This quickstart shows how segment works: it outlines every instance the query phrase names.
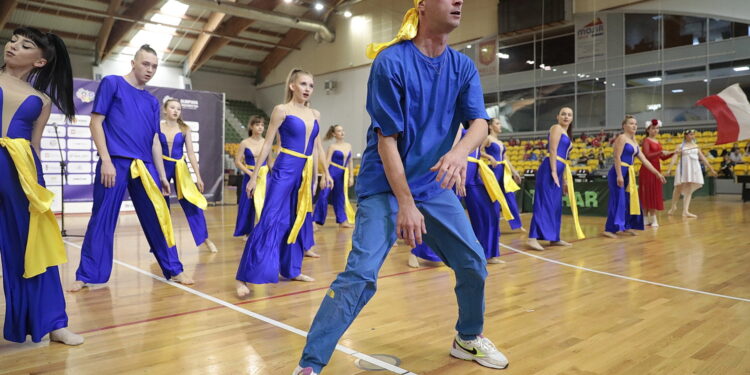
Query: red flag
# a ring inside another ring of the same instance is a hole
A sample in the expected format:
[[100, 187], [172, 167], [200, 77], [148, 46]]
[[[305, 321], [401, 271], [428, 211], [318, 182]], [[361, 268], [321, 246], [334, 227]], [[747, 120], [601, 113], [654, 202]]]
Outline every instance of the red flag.
[[716, 95], [709, 96], [698, 101], [697, 104], [705, 107], [711, 111], [717, 122], [717, 136], [716, 145], [735, 142], [746, 139], [750, 139], [750, 104], [745, 94], [737, 83], [728, 87]]

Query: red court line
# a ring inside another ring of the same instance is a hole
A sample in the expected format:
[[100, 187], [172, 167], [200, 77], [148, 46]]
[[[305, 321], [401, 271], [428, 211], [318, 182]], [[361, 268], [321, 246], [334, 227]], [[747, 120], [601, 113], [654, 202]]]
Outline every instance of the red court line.
[[[180, 313], [176, 313], [135, 321], [96, 328], [78, 332], [78, 334], [84, 334], [102, 331], [129, 326], [172, 318], [182, 316], [225, 308], [224, 306], [215, 306], [207, 308], [198, 309]], [[328, 289], [329, 285], [325, 287], [322, 287], [304, 290], [277, 295], [258, 298], [237, 303], [234, 305], [243, 305], [263, 301], [304, 294]], [[434, 269], [439, 267], [426, 267], [382, 276], [377, 278], [380, 279], [387, 278]]]

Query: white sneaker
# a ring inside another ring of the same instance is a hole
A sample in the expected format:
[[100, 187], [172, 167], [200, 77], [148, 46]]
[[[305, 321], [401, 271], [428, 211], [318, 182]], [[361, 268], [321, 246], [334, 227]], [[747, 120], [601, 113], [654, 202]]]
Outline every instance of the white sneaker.
[[457, 335], [454, 340], [450, 354], [454, 357], [464, 360], [471, 360], [475, 361], [481, 365], [490, 368], [503, 369], [508, 366], [508, 360], [494, 345], [489, 339], [483, 336], [479, 335], [476, 339], [468, 341], [463, 340]]
[[318, 374], [314, 372], [312, 368], [310, 367], [303, 368], [298, 365], [293, 372], [292, 375], [318, 375]]

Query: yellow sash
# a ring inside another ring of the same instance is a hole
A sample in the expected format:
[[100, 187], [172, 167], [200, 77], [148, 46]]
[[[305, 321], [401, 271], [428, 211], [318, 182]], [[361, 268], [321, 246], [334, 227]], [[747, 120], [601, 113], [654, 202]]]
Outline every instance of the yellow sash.
[[635, 171], [633, 167], [629, 164], [621, 161], [621, 165], [628, 168], [628, 192], [630, 195], [630, 215], [640, 215], [641, 211], [639, 199], [639, 193], [636, 180]]
[[555, 158], [565, 164], [564, 177], [567, 187], [567, 192], [570, 204], [577, 236], [578, 239], [584, 239], [585, 237], [581, 228], [580, 225], [577, 205], [573, 182], [572, 172], [569, 164], [567, 160], [559, 156]]
[[176, 184], [175, 182], [178, 199], [185, 199], [202, 210], [207, 209], [207, 200], [198, 189], [193, 180], [184, 157], [180, 159], [176, 159], [165, 156], [161, 156], [165, 160], [175, 162]]
[[497, 165], [503, 165], [504, 171], [503, 182], [505, 190], [506, 193], [510, 192], [514, 192], [520, 190], [520, 187], [516, 183], [513, 178], [512, 173], [510, 166], [506, 160], [494, 163]]
[[140, 177], [146, 193], [153, 205], [161, 228], [169, 247], [175, 246], [175, 242], [171, 218], [165, 198], [146, 167], [143, 161], [138, 159], [133, 159], [130, 168], [131, 178], [135, 179]]
[[[257, 223], [260, 218], [264, 204], [266, 192], [266, 184], [267, 176], [269, 169], [266, 164], [258, 169], [257, 173], [258, 175], [253, 195], [253, 203], [255, 210], [255, 222]], [[255, 170], [255, 166], [244, 164], [247, 168], [253, 171]]]
[[59, 226], [51, 209], [54, 193], [39, 184], [37, 177], [37, 171], [29, 141], [21, 138], [5, 138], [0, 138], [0, 147], [6, 148], [16, 168], [20, 184], [29, 203], [30, 220], [24, 259], [24, 278], [31, 278], [45, 272], [48, 267], [59, 265], [67, 262], [66, 253]]
[[300, 158], [307, 159], [302, 174], [302, 181], [298, 193], [298, 200], [297, 204], [296, 217], [287, 240], [287, 244], [291, 244], [296, 241], [300, 230], [304, 223], [307, 213], [313, 212], [312, 197], [313, 161], [312, 156], [308, 156], [298, 152], [281, 147], [279, 152]]
[[348, 181], [349, 183], [349, 168], [346, 167], [333, 162], [331, 162], [330, 165], [340, 169], [344, 170], [343, 183], [343, 187], [345, 203], [345, 209], [347, 220], [350, 224], [354, 224], [355, 220], [355, 211], [350, 201], [348, 192], [349, 188]]
[[413, 0], [414, 7], [409, 9], [405, 14], [402, 21], [402, 24], [395, 38], [389, 42], [381, 43], [372, 43], [367, 46], [366, 55], [368, 58], [373, 59], [383, 50], [388, 47], [404, 40], [410, 40], [415, 38], [417, 34], [419, 21], [417, 9], [418, 5], [421, 0]]
[[499, 202], [501, 206], [503, 217], [508, 221], [513, 220], [514, 217], [501, 190], [498, 182], [493, 172], [484, 161], [473, 157], [468, 157], [468, 161], [478, 164], [478, 172], [484, 184], [486, 190], [492, 202]]

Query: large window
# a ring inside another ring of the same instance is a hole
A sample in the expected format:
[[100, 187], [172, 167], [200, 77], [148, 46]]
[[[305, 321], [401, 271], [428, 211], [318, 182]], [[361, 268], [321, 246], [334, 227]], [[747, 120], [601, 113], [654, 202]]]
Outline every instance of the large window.
[[707, 83], [702, 81], [665, 84], [664, 89], [664, 98], [663, 119], [664, 123], [673, 123], [694, 121], [707, 120], [708, 114], [705, 108], [694, 105], [697, 101], [707, 96]]
[[536, 43], [536, 47], [537, 67], [541, 64], [552, 67], [575, 63], [575, 39], [573, 34], [559, 37], [550, 38]]
[[533, 89], [523, 89], [519, 90], [500, 92], [500, 98], [498, 116], [504, 129], [510, 132], [525, 132], [534, 131], [534, 109], [535, 101]]
[[663, 16], [653, 14], [625, 14], [625, 44], [626, 54], [636, 53], [657, 50], [661, 47], [661, 34], [659, 22]]
[[505, 74], [531, 70], [535, 69], [534, 42], [530, 42], [523, 44], [507, 47], [501, 47], [498, 52], [499, 59], [499, 68], [500, 74]]
[[638, 87], [626, 89], [626, 102], [625, 113], [634, 116], [641, 124], [646, 121], [653, 119], [662, 119], [662, 86], [655, 86], [653, 87]]
[[709, 19], [709, 41], [716, 42], [733, 38], [745, 36], [748, 36], [750, 29], [750, 25], [744, 23], [732, 22], [723, 20]]
[[[545, 131], [549, 129], [551, 125], [557, 124], [557, 116], [561, 108], [566, 107], [573, 109], [575, 108], [574, 97], [573, 95], [568, 95], [566, 96], [556, 97], [541, 99], [537, 100], [537, 131]], [[574, 122], [577, 121], [574, 112]]]
[[688, 16], [664, 15], [664, 47], [669, 48], [688, 45], [697, 45], [706, 41], [707, 27], [707, 19]]
[[576, 101], [577, 105], [576, 114], [576, 126], [579, 128], [601, 128], [605, 127], [606, 117], [606, 95], [605, 91], [606, 87], [605, 81], [602, 77], [589, 80], [581, 81], [577, 82], [577, 92]]

